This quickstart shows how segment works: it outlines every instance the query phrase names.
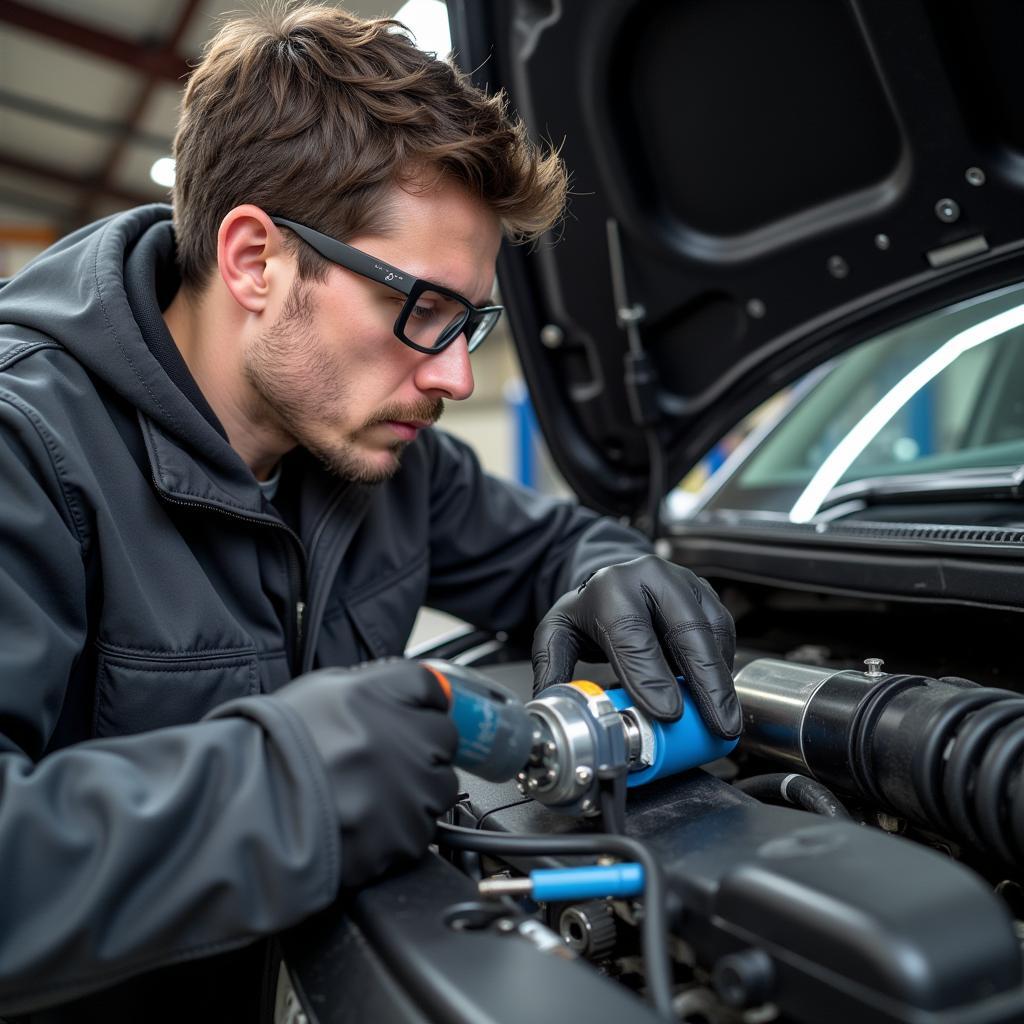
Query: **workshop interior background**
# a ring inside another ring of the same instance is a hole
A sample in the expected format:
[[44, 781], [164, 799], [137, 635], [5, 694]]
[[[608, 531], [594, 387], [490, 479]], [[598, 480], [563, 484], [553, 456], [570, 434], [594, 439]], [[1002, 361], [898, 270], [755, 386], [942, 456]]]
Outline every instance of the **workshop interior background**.
[[[0, 278], [10, 276], [55, 240], [82, 224], [136, 205], [167, 200], [173, 173], [171, 145], [186, 75], [225, 13], [247, 7], [243, 0], [0, 0]], [[546, 491], [565, 493], [536, 429], [505, 320], [474, 358], [476, 389], [472, 401], [448, 405], [443, 427], [472, 443], [489, 471], [521, 480]], [[338, 5], [363, 17], [396, 17], [410, 27], [422, 48], [445, 56], [451, 48], [443, 0], [359, 0]], [[451, 627], [452, 621], [429, 613], [417, 625], [414, 644]]]

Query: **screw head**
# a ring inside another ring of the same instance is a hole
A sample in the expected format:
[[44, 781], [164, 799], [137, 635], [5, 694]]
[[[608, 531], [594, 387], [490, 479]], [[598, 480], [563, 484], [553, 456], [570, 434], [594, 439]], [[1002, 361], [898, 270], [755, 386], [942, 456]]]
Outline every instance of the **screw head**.
[[960, 218], [960, 206], [956, 201], [950, 198], [943, 198], [936, 203], [934, 209], [936, 215], [939, 220], [944, 223], [954, 223]]
[[874, 243], [877, 249], [884, 251], [890, 249], [891, 241], [888, 235], [884, 233], [877, 233], [874, 239]]
[[594, 809], [594, 801], [588, 798], [583, 800], [580, 804], [580, 808], [583, 813], [588, 813]]
[[527, 788], [532, 792], [536, 790], [539, 786], [539, 780], [535, 777], [530, 777], [527, 783]]
[[516, 787], [523, 796], [527, 796], [527, 788], [525, 783], [517, 780]]
[[540, 330], [540, 339], [543, 346], [549, 349], [556, 349], [561, 346], [564, 340], [564, 331], [558, 325], [552, 324], [547, 324]]
[[495, 921], [494, 926], [497, 931], [504, 933], [509, 933], [516, 930], [516, 924], [513, 920], [506, 918], [500, 918]]
[[753, 319], [760, 319], [764, 317], [766, 313], [766, 307], [764, 302], [758, 298], [751, 298], [746, 305], [746, 313]]
[[548, 740], [544, 745], [544, 752], [548, 757], [552, 757], [556, 754], [557, 750], [556, 744], [552, 741]]
[[983, 185], [987, 181], [985, 172], [980, 167], [972, 166], [965, 171], [965, 179], [971, 185], [977, 187]]
[[842, 279], [848, 276], [849, 272], [849, 266], [844, 258], [838, 255], [832, 255], [827, 262], [827, 268], [830, 275], [837, 279]]
[[589, 783], [593, 776], [593, 772], [591, 768], [585, 765], [580, 765], [575, 770], [574, 774], [577, 783], [581, 785], [585, 785]]

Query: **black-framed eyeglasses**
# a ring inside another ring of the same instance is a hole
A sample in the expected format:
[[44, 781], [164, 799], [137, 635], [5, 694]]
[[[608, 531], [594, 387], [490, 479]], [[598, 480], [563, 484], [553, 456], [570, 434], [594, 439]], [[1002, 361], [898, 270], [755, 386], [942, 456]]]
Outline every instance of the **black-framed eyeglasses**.
[[394, 334], [400, 341], [419, 352], [435, 354], [445, 349], [462, 334], [466, 335], [469, 352], [473, 352], [482, 343], [500, 318], [503, 309], [501, 305], [476, 307], [464, 297], [449, 289], [406, 273], [354, 247], [299, 223], [284, 218], [271, 216], [272, 223], [290, 230], [327, 260], [364, 277], [389, 287], [405, 295], [406, 299], [394, 324]]

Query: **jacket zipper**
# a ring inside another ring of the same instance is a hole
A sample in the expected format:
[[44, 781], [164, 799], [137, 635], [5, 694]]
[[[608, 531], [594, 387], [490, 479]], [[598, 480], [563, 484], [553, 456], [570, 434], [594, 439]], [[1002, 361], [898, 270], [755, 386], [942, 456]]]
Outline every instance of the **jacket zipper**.
[[305, 603], [308, 573], [305, 551], [298, 535], [288, 525], [236, 513], [212, 503], [188, 501], [173, 497], [164, 490], [154, 476], [153, 481], [157, 491], [161, 498], [171, 504], [210, 511], [250, 524], [281, 531], [286, 535], [289, 541], [287, 548], [288, 575], [291, 615], [287, 625], [292, 635], [291, 663], [294, 671], [299, 672], [302, 664]]

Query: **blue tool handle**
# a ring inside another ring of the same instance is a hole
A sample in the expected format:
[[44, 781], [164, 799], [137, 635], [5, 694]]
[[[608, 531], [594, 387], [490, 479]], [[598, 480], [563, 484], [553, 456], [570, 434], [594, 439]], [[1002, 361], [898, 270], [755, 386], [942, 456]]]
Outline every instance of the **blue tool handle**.
[[436, 675], [449, 696], [451, 715], [460, 738], [453, 763], [469, 772], [490, 781], [505, 781], [511, 778], [527, 764], [531, 753], [533, 727], [528, 712], [515, 695], [481, 673], [469, 668], [438, 660], [427, 660], [422, 663]]
[[612, 865], [600, 865], [560, 869], [538, 869], [530, 872], [530, 879], [533, 884], [533, 898], [539, 901], [559, 901], [611, 897], [627, 897], [641, 894], [644, 887], [644, 874], [642, 866], [637, 863], [626, 862]]

